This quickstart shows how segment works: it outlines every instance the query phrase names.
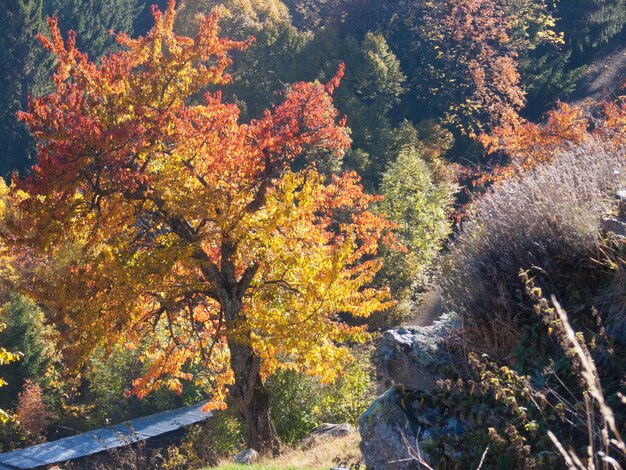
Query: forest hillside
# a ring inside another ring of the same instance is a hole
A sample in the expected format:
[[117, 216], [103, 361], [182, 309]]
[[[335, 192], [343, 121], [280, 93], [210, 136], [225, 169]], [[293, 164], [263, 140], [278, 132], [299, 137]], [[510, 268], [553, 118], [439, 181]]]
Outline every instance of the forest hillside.
[[197, 0], [145, 2], [141, 0], [7, 0], [1, 4], [0, 41], [0, 344], [0, 468], [19, 450], [161, 412], [205, 403], [203, 423], [67, 461], [49, 460], [61, 468], [191, 469], [260, 462], [260, 468], [544, 468], [613, 469], [626, 467], [626, 371], [626, 4], [624, 0]]

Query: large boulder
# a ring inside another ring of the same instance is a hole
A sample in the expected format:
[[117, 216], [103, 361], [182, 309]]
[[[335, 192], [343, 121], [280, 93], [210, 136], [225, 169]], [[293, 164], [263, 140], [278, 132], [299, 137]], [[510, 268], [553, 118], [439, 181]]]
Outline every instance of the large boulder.
[[235, 463], [246, 465], [251, 465], [259, 460], [260, 457], [258, 452], [255, 450], [250, 448], [239, 453], [234, 456]]
[[340, 438], [356, 432], [353, 426], [347, 423], [339, 424], [322, 423], [312, 431], [308, 437], [302, 441], [301, 445], [302, 449], [309, 449], [315, 447], [321, 440]]
[[437, 380], [441, 377], [440, 373], [443, 368], [450, 365], [450, 354], [448, 345], [452, 332], [458, 325], [454, 315], [450, 314], [445, 314], [430, 326], [412, 327], [405, 327], [395, 330], [386, 331], [382, 336], [376, 355], [380, 373], [380, 380], [385, 388], [395, 385], [401, 385], [407, 390], [428, 392], [435, 389]]
[[434, 399], [431, 394], [422, 392], [406, 392], [401, 387], [395, 386], [379, 397], [361, 417], [359, 421], [359, 429], [361, 436], [360, 446], [366, 468], [372, 470], [402, 470], [426, 468], [424, 463], [435, 469], [436, 465], [428, 451], [437, 448], [439, 453], [443, 453], [452, 461], [456, 461], [462, 457], [459, 449], [468, 430], [477, 425], [455, 406], [451, 407], [440, 400]]
[[465, 432], [466, 426], [462, 418], [433, 398], [437, 388], [436, 383], [453, 364], [455, 337], [459, 324], [454, 314], [444, 314], [430, 325], [424, 326], [407, 327], [388, 331], [383, 334], [376, 355], [382, 383], [386, 387], [391, 387], [371, 405], [359, 420], [359, 429], [361, 436], [361, 449], [367, 469], [405, 469], [420, 468], [420, 460], [430, 465], [427, 447], [444, 437], [454, 443]]
[[377, 399], [359, 419], [359, 429], [361, 436], [360, 446], [366, 468], [372, 470], [381, 470], [386, 469], [395, 470], [416, 468], [416, 463], [412, 456], [412, 451], [408, 443], [412, 445], [416, 442], [418, 429], [417, 422], [413, 420], [402, 405], [402, 392], [395, 387], [390, 389]]

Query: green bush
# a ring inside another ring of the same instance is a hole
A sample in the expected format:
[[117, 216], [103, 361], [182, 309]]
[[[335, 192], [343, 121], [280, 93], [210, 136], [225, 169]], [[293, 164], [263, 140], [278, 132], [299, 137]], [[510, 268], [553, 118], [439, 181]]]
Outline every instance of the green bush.
[[287, 444], [293, 444], [305, 438], [315, 427], [324, 422], [356, 424], [360, 415], [369, 407], [374, 397], [373, 369], [365, 352], [360, 352], [353, 362], [346, 367], [345, 374], [332, 384], [323, 384], [316, 378], [292, 371], [280, 371], [268, 379], [267, 385], [269, 390], [273, 421], [281, 440]]
[[163, 470], [180, 470], [192, 468], [200, 468], [206, 465], [217, 466], [220, 460], [231, 456], [241, 450], [245, 440], [244, 429], [240, 421], [230, 409], [226, 411], [216, 411], [210, 420], [203, 424], [194, 426], [186, 432], [185, 436], [180, 444], [167, 448], [167, 460], [163, 465]]
[[452, 225], [450, 218], [456, 188], [443, 172], [443, 164], [439, 159], [451, 143], [451, 137], [435, 125], [428, 131], [436, 136], [434, 143], [426, 139], [422, 142], [417, 130], [406, 121], [399, 129], [396, 138], [396, 158], [383, 175], [381, 189], [384, 198], [380, 204], [380, 208], [397, 226], [395, 233], [399, 240], [407, 249], [406, 254], [386, 248], [384, 255], [384, 265], [379, 275], [391, 288], [395, 300], [399, 301], [399, 305], [409, 305], [428, 282], [428, 275], [434, 262], [451, 231]]

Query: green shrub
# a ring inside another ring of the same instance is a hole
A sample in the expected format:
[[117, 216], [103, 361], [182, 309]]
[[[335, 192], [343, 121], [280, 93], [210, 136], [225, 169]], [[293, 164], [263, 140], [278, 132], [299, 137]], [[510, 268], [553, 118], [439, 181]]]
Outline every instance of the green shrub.
[[3, 375], [9, 384], [0, 391], [0, 403], [6, 406], [15, 406], [20, 392], [26, 380], [31, 380], [41, 384], [45, 383], [45, 372], [54, 359], [55, 353], [51, 337], [51, 330], [45, 326], [43, 312], [30, 298], [17, 294], [11, 294], [8, 300], [0, 309], [0, 323], [6, 323], [6, 329], [0, 333], [0, 344], [12, 351], [20, 351], [22, 355], [21, 360], [4, 368]]
[[214, 412], [213, 417], [204, 424], [194, 426], [186, 432], [185, 436], [180, 444], [167, 448], [167, 460], [163, 465], [163, 470], [182, 470], [192, 468], [200, 468], [206, 465], [217, 466], [221, 460], [240, 451], [245, 441], [244, 428], [231, 409], [227, 411]]
[[267, 385], [269, 390], [273, 421], [281, 440], [287, 444], [293, 444], [305, 438], [317, 426], [323, 422], [356, 424], [360, 415], [369, 407], [374, 397], [373, 370], [365, 351], [358, 354], [353, 362], [346, 366], [345, 374], [333, 384], [323, 384], [316, 378], [292, 371], [280, 371], [268, 379]]
[[318, 424], [317, 415], [319, 411], [322, 386], [315, 378], [292, 371], [280, 371], [268, 379], [267, 385], [270, 395], [270, 402], [273, 422], [277, 432], [282, 441], [287, 444], [293, 444], [305, 438]]
[[[404, 123], [399, 130], [399, 139], [396, 159], [383, 175], [381, 189], [384, 198], [379, 207], [391, 220], [397, 224], [396, 235], [401, 243], [407, 247], [407, 254], [389, 250], [385, 253], [385, 263], [381, 274], [391, 286], [398, 299], [409, 298], [417, 285], [424, 284], [425, 275], [451, 231], [451, 222], [450, 218], [455, 187], [437, 172], [438, 161], [428, 161], [424, 144], [420, 141], [416, 130], [409, 123]], [[444, 144], [440, 151], [446, 151]]]

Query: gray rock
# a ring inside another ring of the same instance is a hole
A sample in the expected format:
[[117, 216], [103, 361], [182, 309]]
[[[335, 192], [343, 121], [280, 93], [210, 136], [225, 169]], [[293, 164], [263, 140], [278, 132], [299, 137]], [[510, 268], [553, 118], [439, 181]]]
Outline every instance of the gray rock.
[[234, 458], [235, 463], [246, 465], [250, 465], [258, 461], [260, 457], [258, 452], [253, 449], [248, 449], [235, 455]]
[[620, 190], [616, 192], [614, 196], [617, 201], [617, 216], [620, 218], [626, 218], [626, 189], [624, 190]]
[[341, 424], [322, 423], [312, 431], [308, 437], [302, 441], [301, 445], [302, 449], [309, 449], [314, 447], [322, 440], [343, 437], [355, 432], [354, 427], [347, 423]]
[[416, 443], [418, 429], [416, 424], [401, 405], [401, 398], [399, 392], [396, 388], [391, 388], [386, 393], [379, 397], [359, 419], [359, 431], [361, 435], [360, 449], [363, 455], [366, 468], [372, 470], [398, 470], [415, 468], [416, 464], [406, 443]]
[[397, 330], [389, 330], [383, 334], [377, 353], [377, 357], [380, 367], [381, 380], [386, 388], [392, 385], [402, 385], [406, 390], [421, 391], [430, 391], [434, 389], [436, 380], [440, 378], [439, 373], [441, 367], [450, 364], [450, 356], [447, 349], [446, 344], [451, 332], [457, 325], [455, 315], [445, 314], [430, 326], [401, 328]]
[[[462, 455], [458, 450], [466, 432], [477, 425], [472, 422], [468, 422], [457, 409], [435, 404], [428, 393], [420, 392], [406, 393], [399, 387], [393, 387], [375, 401], [359, 420], [359, 430], [362, 438], [360, 446], [366, 468], [374, 470], [399, 470], [425, 468], [419, 465], [419, 459], [434, 468], [434, 464], [428, 450], [435, 446], [453, 460], [461, 459]], [[443, 442], [443, 450], [439, 447]]]
[[603, 218], [602, 223], [602, 228], [604, 232], [611, 232], [621, 237], [626, 237], [626, 219]]
[[375, 401], [359, 420], [359, 431], [361, 435], [361, 449], [367, 469], [399, 470], [421, 468], [419, 459], [431, 466], [428, 449], [439, 448], [444, 442], [443, 452], [454, 460], [459, 457], [457, 449], [465, 433], [472, 425], [454, 407], [450, 408], [433, 395], [437, 381], [448, 366], [455, 362], [455, 348], [450, 348], [451, 340], [455, 340], [458, 327], [457, 315], [446, 313], [431, 325], [418, 327], [408, 327], [384, 332], [377, 352], [377, 356], [384, 385], [392, 387]]

